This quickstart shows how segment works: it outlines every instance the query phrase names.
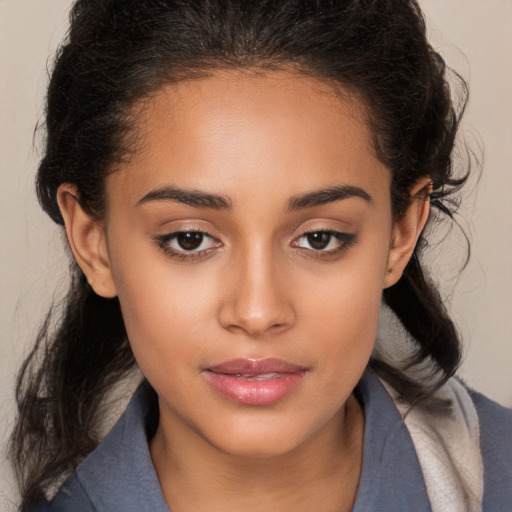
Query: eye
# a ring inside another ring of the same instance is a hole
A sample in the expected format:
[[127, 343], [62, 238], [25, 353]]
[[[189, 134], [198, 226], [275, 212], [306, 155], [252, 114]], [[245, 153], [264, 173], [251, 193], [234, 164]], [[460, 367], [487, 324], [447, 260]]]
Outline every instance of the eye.
[[180, 231], [157, 237], [156, 238], [157, 245], [167, 254], [173, 257], [184, 259], [204, 256], [214, 249], [220, 247], [221, 243], [206, 232], [189, 230], [191, 231]]
[[301, 236], [292, 242], [292, 246], [310, 251], [319, 253], [336, 254], [341, 252], [347, 249], [356, 242], [356, 235], [354, 234], [325, 230], [318, 230], [305, 233]]

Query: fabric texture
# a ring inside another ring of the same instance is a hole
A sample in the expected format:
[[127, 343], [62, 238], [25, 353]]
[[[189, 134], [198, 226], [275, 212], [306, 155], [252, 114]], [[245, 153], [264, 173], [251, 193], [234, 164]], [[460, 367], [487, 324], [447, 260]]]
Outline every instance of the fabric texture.
[[419, 460], [433, 512], [478, 512], [482, 510], [483, 488], [483, 464], [480, 447], [480, 433], [477, 411], [469, 393], [461, 382], [455, 378], [450, 380], [433, 394], [437, 400], [452, 403], [448, 414], [435, 414], [420, 404], [412, 408], [398, 400], [398, 395], [386, 382], [382, 383], [394, 401], [412, 438]]
[[[71, 511], [90, 512], [170, 512], [165, 501], [150, 456], [147, 439], [154, 433], [158, 420], [158, 408], [156, 396], [148, 385], [143, 385], [135, 394], [123, 415], [103, 441], [80, 465], [75, 474], [64, 486], [52, 502], [39, 506], [36, 512], [67, 512]], [[426, 512], [434, 510], [430, 500], [422, 466], [426, 463], [420, 460], [414, 445], [418, 437], [415, 433], [411, 437], [406, 420], [381, 382], [371, 371], [366, 371], [354, 392], [365, 410], [365, 424], [362, 471], [356, 499], [352, 512]], [[471, 391], [470, 396], [478, 415], [480, 451], [484, 469], [483, 512], [511, 512], [512, 505], [512, 412]], [[461, 446], [474, 435], [473, 421], [467, 422], [467, 430]]]

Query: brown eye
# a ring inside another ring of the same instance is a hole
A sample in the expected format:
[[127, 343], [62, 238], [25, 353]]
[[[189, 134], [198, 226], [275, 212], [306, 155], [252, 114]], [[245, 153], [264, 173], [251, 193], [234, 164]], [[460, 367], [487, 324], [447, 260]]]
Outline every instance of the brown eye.
[[321, 250], [326, 248], [331, 240], [332, 234], [329, 232], [314, 232], [307, 234], [307, 241], [311, 248], [317, 250]]
[[190, 251], [198, 249], [201, 245], [204, 239], [203, 233], [199, 232], [181, 232], [176, 235], [176, 241], [180, 248], [186, 251]]
[[310, 255], [315, 255], [321, 257], [332, 256], [339, 254], [348, 249], [357, 242], [357, 236], [356, 234], [327, 230], [320, 230], [303, 233], [303, 235], [293, 241], [291, 245], [304, 251], [309, 252]]
[[206, 256], [222, 246], [221, 242], [205, 232], [199, 231], [177, 231], [172, 233], [155, 237], [155, 242], [160, 249], [170, 257], [185, 261], [186, 260], [191, 261], [194, 259], [200, 259]]

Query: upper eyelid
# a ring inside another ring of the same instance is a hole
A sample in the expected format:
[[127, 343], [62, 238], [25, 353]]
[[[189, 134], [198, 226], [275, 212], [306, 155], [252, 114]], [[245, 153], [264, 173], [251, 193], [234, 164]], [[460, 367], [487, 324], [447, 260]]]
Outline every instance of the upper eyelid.
[[183, 229], [181, 228], [165, 232], [160, 235], [156, 235], [156, 238], [161, 239], [170, 239], [174, 238], [178, 235], [184, 233], [199, 233], [204, 235], [212, 239], [218, 240], [218, 237], [214, 235], [210, 232], [203, 229], [193, 228], [187, 227]]
[[175, 238], [179, 235], [185, 233], [199, 233], [203, 235], [207, 238], [214, 240], [218, 240], [218, 238], [208, 232], [201, 230], [190, 229], [186, 229], [184, 230], [176, 230], [160, 236], [157, 238], [171, 240]]
[[312, 229], [308, 229], [303, 231], [298, 235], [293, 238], [295, 240], [313, 233], [328, 233], [334, 236], [341, 236], [352, 237], [357, 235], [346, 231], [342, 231], [337, 229], [327, 228], [314, 228]]
[[338, 229], [322, 227], [312, 227], [314, 228], [309, 228], [302, 231], [302, 235], [301, 236], [312, 233], [326, 233], [341, 234], [345, 233], [345, 232]]
[[[191, 229], [181, 229], [179, 230], [174, 230], [174, 231], [153, 237], [159, 245], [163, 245], [175, 239], [179, 234], [186, 233], [199, 233], [205, 236], [205, 237], [214, 241], [218, 241], [218, 238], [203, 230]], [[186, 252], [192, 253], [195, 251], [183, 251]], [[195, 252], [201, 252], [200, 250]]]
[[344, 220], [337, 218], [332, 218], [328, 217], [326, 218], [316, 218], [299, 221], [301, 222], [294, 227], [294, 232], [297, 233], [321, 231], [344, 232], [350, 232], [358, 229], [359, 222]]
[[295, 237], [294, 240], [296, 240], [308, 235], [315, 233], [327, 233], [337, 238], [352, 238], [356, 236], [356, 234], [347, 232], [329, 229], [314, 229], [314, 230], [302, 232], [300, 235]]

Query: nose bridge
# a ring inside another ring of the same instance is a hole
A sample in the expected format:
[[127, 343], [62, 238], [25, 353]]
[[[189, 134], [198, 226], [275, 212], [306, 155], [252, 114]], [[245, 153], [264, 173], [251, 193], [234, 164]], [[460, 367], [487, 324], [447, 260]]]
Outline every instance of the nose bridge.
[[231, 295], [223, 306], [222, 324], [232, 329], [241, 329], [251, 336], [259, 335], [271, 330], [282, 330], [291, 324], [294, 316], [292, 305], [283, 285], [283, 276], [279, 276], [278, 256], [272, 246], [260, 240], [249, 244], [239, 253], [233, 262], [232, 274], [233, 280], [230, 287]]

